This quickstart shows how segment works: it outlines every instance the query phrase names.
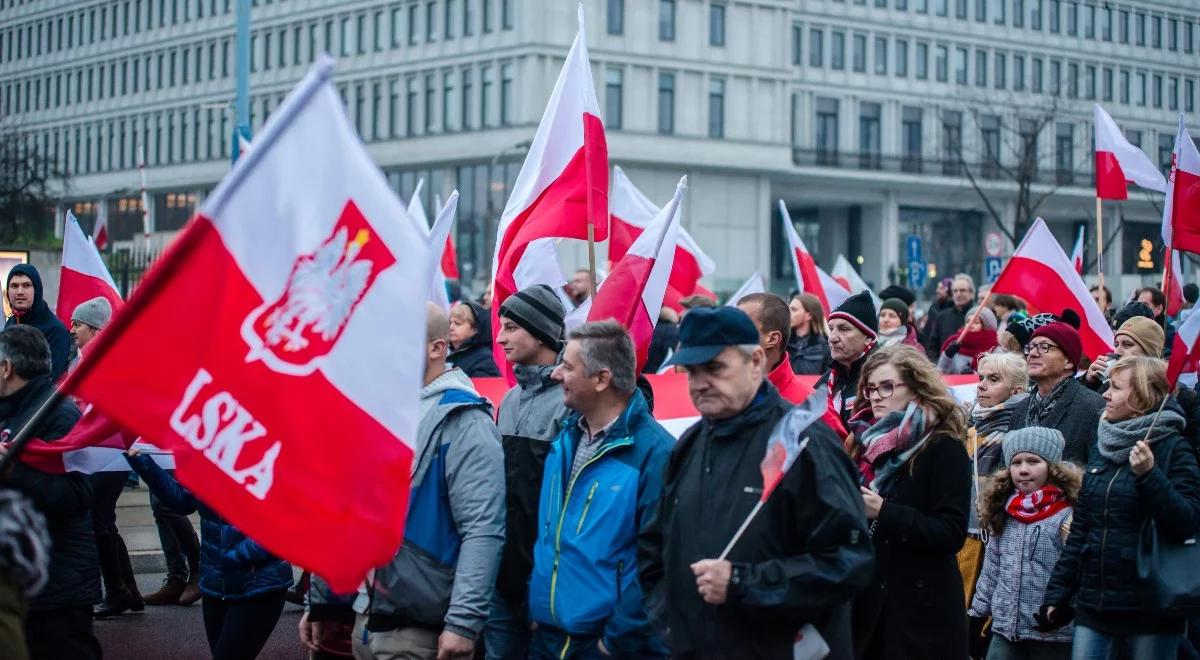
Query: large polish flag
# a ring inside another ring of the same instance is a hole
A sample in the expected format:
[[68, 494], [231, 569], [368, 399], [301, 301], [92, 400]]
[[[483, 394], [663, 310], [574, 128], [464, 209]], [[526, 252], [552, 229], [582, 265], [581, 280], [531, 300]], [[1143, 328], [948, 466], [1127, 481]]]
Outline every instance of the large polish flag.
[[[660, 208], [648, 199], [630, 180], [619, 166], [614, 166], [612, 180], [609, 249], [609, 261], [614, 264], [620, 261], [633, 243], [659, 214]], [[684, 227], [678, 229], [678, 242], [664, 304], [680, 312], [682, 308], [678, 302], [683, 298], [698, 293], [700, 279], [715, 272], [716, 265]]]
[[[596, 97], [586, 42], [584, 14], [581, 4], [578, 11], [579, 30], [567, 56], [498, 226], [495, 256], [493, 263], [493, 334], [498, 333], [501, 326], [498, 315], [502, 303], [520, 288], [516, 276], [531, 242], [556, 238], [588, 240], [590, 227], [595, 241], [605, 241], [608, 234], [608, 161], [605, 134]], [[505, 373], [512, 373], [501, 348], [494, 344], [496, 364], [505, 365]], [[544, 282], [552, 286], [559, 286], [559, 282]]]
[[1074, 310], [1082, 320], [1080, 334], [1086, 355], [1093, 360], [1099, 354], [1112, 352], [1114, 337], [1113, 332], [1103, 314], [1091, 296], [1085, 282], [1075, 270], [1070, 260], [1043, 220], [1038, 217], [990, 289], [993, 294], [1008, 294], [1017, 296], [1027, 301], [1031, 314], [1044, 312], [1058, 314], [1068, 308]]
[[795, 229], [783, 199], [778, 202], [785, 235], [789, 245], [789, 253], [793, 262], [798, 290], [813, 295], [819, 300], [826, 315], [838, 307], [851, 295], [850, 291], [817, 266], [811, 254]]
[[64, 241], [60, 277], [59, 292], [56, 305], [56, 315], [69, 329], [71, 316], [78, 305], [93, 298], [102, 297], [108, 300], [115, 312], [120, 309], [123, 303], [117, 287], [97, 249], [96, 245], [85, 236], [73, 214], [68, 209], [64, 231]]
[[[325, 55], [270, 117], [258, 139], [211, 194], [104, 333], [63, 386], [127, 429], [175, 452], [178, 479], [209, 506], [275, 554], [324, 576], [339, 593], [354, 590], [369, 569], [392, 559], [403, 538], [424, 360], [425, 315], [395, 313], [399, 305], [424, 303], [429, 286], [430, 251], [425, 237], [411, 223], [395, 221], [406, 212], [350, 125], [332, 79], [333, 61]], [[130, 365], [153, 363], [152, 369], [130, 369]]]
[[1161, 172], [1141, 149], [1131, 144], [1111, 117], [1099, 104], [1094, 104], [1095, 162], [1096, 196], [1103, 199], [1123, 200], [1128, 198], [1127, 182], [1133, 182], [1144, 188], [1161, 192], [1166, 190], [1166, 181]]
[[1181, 112], [1178, 122], [1177, 135], [1172, 156], [1172, 166], [1166, 192], [1162, 229], [1164, 244], [1171, 249], [1200, 253], [1200, 153], [1187, 130]]
[[1084, 227], [1080, 227], [1073, 249], [1071, 256], [1071, 262], [1077, 274], [1083, 275], [1084, 270], [1084, 247], [1085, 231]]
[[636, 349], [637, 372], [640, 373], [647, 357], [654, 329], [659, 317], [677, 254], [676, 248], [680, 232], [680, 206], [687, 187], [686, 175], [678, 184], [673, 198], [657, 215], [627, 250], [594, 296], [588, 316], [588, 321], [614, 319], [629, 330]]

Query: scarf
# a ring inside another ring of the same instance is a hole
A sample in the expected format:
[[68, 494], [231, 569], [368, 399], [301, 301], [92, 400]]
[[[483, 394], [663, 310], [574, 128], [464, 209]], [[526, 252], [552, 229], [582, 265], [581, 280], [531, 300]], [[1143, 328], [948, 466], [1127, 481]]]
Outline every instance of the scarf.
[[1031, 395], [1032, 399], [1026, 413], [1025, 426], [1046, 426], [1045, 421], [1058, 403], [1073, 380], [1069, 375], [1053, 387], [1047, 397], [1041, 397], [1036, 388]]
[[900, 344], [908, 337], [908, 326], [900, 326], [888, 332], [881, 331], [878, 335], [877, 344], [880, 348], [884, 348]]
[[925, 430], [927, 422], [925, 410], [912, 401], [904, 411], [891, 412], [872, 426], [857, 438], [860, 447], [859, 466], [864, 482], [881, 495], [885, 495], [907, 461], [921, 448], [928, 438]]
[[1046, 485], [1028, 494], [1023, 494], [1018, 491], [1014, 493], [1007, 503], [1006, 510], [1010, 517], [1021, 523], [1029, 524], [1044, 520], [1069, 507], [1070, 505], [1061, 489], [1052, 485]]
[[[1102, 416], [1099, 422], [1097, 448], [1103, 457], [1119, 466], [1128, 464], [1131, 451], [1134, 445], [1145, 438], [1146, 433], [1154, 419], [1154, 413], [1115, 422], [1110, 422]], [[1148, 443], [1152, 445], [1157, 441], [1181, 432], [1185, 426], [1185, 421], [1181, 415], [1169, 408], [1163, 410], [1155, 424]]]
[[1013, 396], [1001, 403], [991, 407], [985, 407], [975, 404], [970, 411], [971, 424], [980, 438], [982, 445], [992, 444], [990, 437], [998, 433], [1006, 432], [1011, 426], [1012, 417], [1014, 408], [1029, 396], [1025, 392]]
[[998, 334], [994, 331], [985, 328], [981, 330], [963, 333], [960, 341], [958, 334], [952, 334], [943, 344], [941, 349], [944, 354], [951, 344], [956, 342], [960, 344], [958, 354], [969, 357], [971, 371], [977, 370], [979, 355], [990, 352], [998, 346]]

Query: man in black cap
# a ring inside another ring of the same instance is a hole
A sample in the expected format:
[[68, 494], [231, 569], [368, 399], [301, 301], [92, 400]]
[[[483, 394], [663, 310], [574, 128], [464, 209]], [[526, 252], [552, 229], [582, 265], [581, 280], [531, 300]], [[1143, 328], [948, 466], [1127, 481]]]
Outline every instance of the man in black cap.
[[830, 658], [850, 658], [849, 608], [852, 600], [868, 581], [873, 558], [854, 469], [836, 436], [819, 420], [802, 432], [808, 444], [726, 558], [717, 558], [764, 494], [760, 468], [773, 428], [791, 407], [764, 378], [766, 360], [755, 325], [743, 311], [730, 307], [690, 310], [681, 324], [679, 349], [668, 363], [686, 367], [691, 398], [703, 418], [684, 433], [672, 451], [656, 516], [639, 537], [639, 574], [654, 623], [667, 632], [673, 658], [791, 658], [797, 631], [811, 623], [831, 649]]
[[[862, 365], [875, 346], [878, 333], [878, 316], [869, 292], [863, 291], [848, 298], [827, 317], [831, 355], [833, 360], [831, 368], [817, 381], [817, 387], [827, 386], [829, 390], [829, 414], [826, 418], [839, 436], [844, 438], [848, 432], [846, 427], [854, 401]], [[843, 428], [835, 428], [839, 419]]]

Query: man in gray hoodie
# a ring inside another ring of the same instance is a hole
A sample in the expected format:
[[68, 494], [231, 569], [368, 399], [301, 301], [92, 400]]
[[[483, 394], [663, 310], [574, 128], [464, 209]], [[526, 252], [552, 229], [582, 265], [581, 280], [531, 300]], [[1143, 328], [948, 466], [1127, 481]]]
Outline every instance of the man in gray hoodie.
[[495, 466], [503, 460], [500, 437], [491, 415], [491, 405], [477, 393], [468, 377], [460, 369], [446, 369], [449, 327], [448, 317], [438, 305], [427, 305], [427, 356], [408, 511], [403, 545], [390, 563], [377, 569], [368, 584], [369, 608], [357, 616], [353, 636], [353, 653], [360, 660], [390, 660], [394, 658], [472, 658], [476, 639], [485, 625], [504, 538], [505, 482]]
[[506, 394], [500, 406], [497, 423], [502, 437], [507, 501], [506, 525], [507, 535], [501, 561], [501, 568], [488, 620], [485, 643], [488, 660], [528, 658], [531, 633], [528, 615], [528, 584], [533, 564], [533, 546], [537, 534], [538, 504], [546, 456], [566, 414], [561, 385], [550, 378], [562, 346], [564, 307], [549, 286], [537, 285], [517, 292], [504, 301], [499, 312], [500, 326], [496, 341], [512, 366], [518, 384]]

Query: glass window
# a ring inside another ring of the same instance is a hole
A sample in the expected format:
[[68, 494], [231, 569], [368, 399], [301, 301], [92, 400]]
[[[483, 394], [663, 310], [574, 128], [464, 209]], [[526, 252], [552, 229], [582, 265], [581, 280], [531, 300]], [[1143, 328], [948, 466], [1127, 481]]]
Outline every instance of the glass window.
[[1067, 69], [1067, 86], [1068, 90], [1067, 94], [1069, 98], [1078, 98], [1079, 92], [1079, 66], [1075, 63], [1069, 63]]
[[1121, 9], [1118, 14], [1119, 21], [1118, 24], [1118, 30], [1119, 42], [1123, 44], [1129, 43], [1130, 14], [1129, 10]]
[[1177, 111], [1179, 105], [1178, 101], [1179, 93], [1179, 79], [1173, 76], [1168, 79], [1168, 110]]
[[915, 75], [917, 79], [922, 80], [928, 79], [928, 44], [921, 42], [917, 42], [915, 48]]
[[897, 77], [906, 77], [908, 74], [908, 40], [896, 39], [896, 52], [895, 73]]
[[1096, 100], [1096, 67], [1093, 65], [1085, 65], [1084, 86], [1084, 97], [1091, 100]]
[[1158, 108], [1162, 108], [1163, 104], [1163, 75], [1156, 74], [1152, 76], [1153, 107]]
[[1184, 26], [1184, 30], [1183, 51], [1186, 53], [1192, 53], [1194, 48], [1194, 21], [1190, 19], [1185, 21]]
[[962, 111], [947, 111], [942, 114], [943, 154], [943, 173], [949, 175], [957, 175], [961, 173], [962, 153]]
[[935, 4], [935, 14], [940, 17], [946, 17], [948, 14], [948, 0], [934, 0]]
[[1120, 72], [1120, 102], [1124, 104], [1129, 104], [1131, 99], [1130, 88], [1130, 71], [1123, 69]]
[[1187, 79], [1184, 81], [1183, 104], [1185, 113], [1194, 111], [1194, 83], [1192, 79]]
[[968, 0], [955, 0], [955, 17], [960, 20], [966, 20], [968, 17]]
[[845, 56], [845, 33], [841, 31], [831, 31], [830, 65], [833, 70], [844, 70], [845, 66], [844, 58]]
[[486, 127], [491, 126], [490, 105], [492, 90], [494, 83], [493, 77], [494, 73], [493, 68], [489, 66], [484, 66], [481, 70], [480, 111], [480, 127]]
[[1084, 37], [1090, 39], [1095, 39], [1095, 30], [1096, 8], [1094, 5], [1085, 5], [1084, 10], [1083, 24], [1084, 26]]
[[948, 47], [943, 45], [936, 46], [935, 65], [936, 79], [940, 82], [948, 82]]
[[855, 72], [865, 72], [866, 68], [866, 36], [862, 34], [853, 34], [853, 41], [852, 65]]
[[1061, 91], [1061, 63], [1057, 60], [1052, 60], [1050, 63], [1050, 72], [1049, 79], [1050, 93], [1053, 95], [1058, 95]]
[[473, 35], [474, 31], [474, 5], [476, 0], [463, 0], [463, 16], [462, 33], [464, 37]]
[[623, 73], [620, 68], [608, 68], [606, 72], [605, 87], [605, 109], [604, 124], [606, 128], [618, 129], [622, 128], [622, 115], [623, 101], [622, 97]]
[[715, 46], [725, 46], [725, 17], [726, 7], [724, 4], [714, 3], [709, 6], [709, 44]]
[[994, 66], [995, 71], [994, 80], [994, 85], [996, 89], [1005, 89], [1007, 86], [1007, 56], [1003, 53], [995, 53]]
[[922, 109], [918, 107], [906, 106], [902, 110], [902, 118], [901, 135], [903, 159], [902, 164], [902, 169], [907, 172], [921, 172], [921, 165], [923, 144], [922, 139]]
[[1056, 33], [1060, 32], [1061, 0], [1050, 0], [1048, 5], [1049, 9], [1048, 28], [1051, 33]]
[[432, 0], [426, 3], [426, 20], [425, 29], [427, 42], [432, 42], [436, 40], [435, 17], [436, 19], [436, 0]]
[[718, 138], [724, 137], [724, 110], [725, 80], [717, 78], [712, 78], [709, 83], [709, 118], [708, 133], [709, 137]]
[[670, 135], [674, 133], [675, 74], [663, 72], [658, 75], [658, 133]]
[[1056, 159], [1057, 179], [1060, 184], [1067, 184], [1073, 182], [1074, 172], [1074, 143], [1073, 139], [1074, 127], [1070, 122], [1058, 122], [1056, 133]]
[[514, 102], [513, 93], [513, 65], [508, 63], [501, 65], [500, 113], [500, 121], [502, 126], [507, 126], [512, 124], [512, 114]]
[[886, 37], [880, 37], [876, 36], [874, 40], [874, 70], [876, 75], [886, 75], [888, 68], [888, 43]]
[[611, 35], [623, 35], [624, 0], [607, 0], [607, 33]]
[[795, 23], [792, 27], [792, 63], [798, 66], [803, 64], [803, 26]]
[[1140, 12], [1135, 15], [1135, 44], [1138, 46], [1145, 46], [1146, 19], [1146, 15]]
[[1013, 55], [1013, 87], [1014, 91], [1024, 91], [1025, 87], [1025, 63], [1026, 59], [1024, 55]]
[[501, 12], [502, 26], [504, 30], [510, 30], [514, 27], [513, 4], [513, 0], [501, 0]]
[[1172, 51], [1178, 51], [1178, 20], [1174, 18], [1169, 18], [1167, 24], [1167, 48]]
[[1114, 18], [1114, 9], [1106, 4], [1102, 11], [1101, 36], [1102, 40], [1107, 41], [1112, 41]]
[[473, 82], [472, 77], [473, 73], [471, 69], [464, 69], [461, 74], [461, 90], [460, 99], [461, 103], [460, 116], [460, 122], [463, 130], [470, 130], [472, 127], [472, 113], [471, 109], [472, 87]]
[[988, 56], [987, 51], [978, 48], [975, 53], [976, 58], [975, 84], [979, 87], [983, 87], [987, 86], [988, 72]]
[[[418, 10], [419, 6], [416, 2], [408, 6], [408, 44], [413, 45], [417, 44], [418, 24]], [[326, 43], [328, 48], [328, 24], [327, 22], [326, 36], [327, 38]]]
[[968, 64], [969, 56], [968, 49], [964, 47], [956, 47], [957, 56], [956, 83], [960, 85], [966, 85], [968, 82]]
[[987, 18], [987, 4], [989, 0], [975, 0], [975, 20], [978, 22], [986, 22]]
[[1031, 7], [1030, 12], [1030, 25], [1031, 29], [1039, 31], [1043, 29], [1042, 28], [1043, 0], [1030, 0]]
[[1001, 164], [1000, 137], [1000, 118], [996, 115], [982, 115], [979, 121], [981, 142], [984, 161], [983, 166], [983, 175], [988, 178], [994, 178], [998, 176]]
[[994, 21], [996, 25], [1004, 25], [1007, 21], [1006, 12], [1008, 0], [996, 0], [996, 13]]
[[816, 115], [815, 140], [817, 164], [822, 165], [836, 164], [838, 155], [838, 131], [839, 99], [818, 97], [816, 101]]
[[1078, 3], [1074, 2], [1067, 2], [1067, 34], [1070, 36], [1078, 36]]
[[823, 66], [823, 30], [814, 28], [810, 31], [809, 54], [810, 66], [815, 67], [819, 67]]
[[1101, 77], [1101, 94], [1102, 100], [1107, 102], [1113, 100], [1113, 94], [1114, 72], [1111, 67], [1103, 67]]
[[860, 167], [864, 169], [879, 169], [881, 165], [881, 104], [871, 102], [861, 102], [860, 107], [859, 140], [859, 147]]
[[1025, 19], [1025, 0], [1013, 0], [1012, 25], [1018, 28], [1024, 27]]
[[[454, 75], [451, 71], [443, 73], [442, 98], [442, 125], [443, 131], [449, 131], [453, 129], [452, 113], [453, 107]], [[378, 113], [379, 100], [380, 92], [379, 87], [379, 83], [374, 83], [374, 112]], [[377, 138], [378, 126], [378, 120], [373, 117], [372, 123], [374, 127], [372, 132]]]
[[1043, 62], [1042, 58], [1035, 57], [1031, 59], [1031, 91], [1034, 93], [1043, 93]]
[[1141, 71], [1136, 74], [1136, 80], [1137, 104], [1140, 106], [1147, 106], [1147, 75]]
[[1151, 44], [1154, 49], [1162, 49], [1162, 17], [1156, 15], [1152, 17], [1151, 26]]
[[674, 41], [675, 37], [675, 22], [676, 18], [675, 11], [675, 0], [659, 0], [659, 19], [658, 32], [659, 40], [664, 41]]

